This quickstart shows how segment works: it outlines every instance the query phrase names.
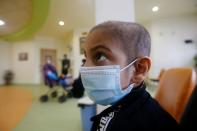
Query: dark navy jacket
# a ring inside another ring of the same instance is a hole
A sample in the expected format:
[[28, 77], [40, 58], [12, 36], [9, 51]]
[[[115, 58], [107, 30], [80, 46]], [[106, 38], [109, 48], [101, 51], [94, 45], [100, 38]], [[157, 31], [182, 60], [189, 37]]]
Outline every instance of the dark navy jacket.
[[146, 88], [145, 84], [141, 84], [140, 86], [133, 89], [128, 95], [123, 98], [118, 102], [105, 110], [98, 115], [93, 117], [91, 120], [93, 121], [92, 131], [123, 131], [131, 131], [144, 130], [157, 131], [166, 130], [177, 129], [178, 125], [171, 115], [170, 115], [165, 111], [162, 108], [150, 95], [145, 89]]

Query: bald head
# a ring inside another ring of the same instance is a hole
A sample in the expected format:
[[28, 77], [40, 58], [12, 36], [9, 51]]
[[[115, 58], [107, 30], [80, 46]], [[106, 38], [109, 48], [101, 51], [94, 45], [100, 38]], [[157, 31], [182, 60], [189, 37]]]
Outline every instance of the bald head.
[[91, 29], [90, 33], [91, 33], [97, 30], [101, 30], [104, 33], [111, 36], [113, 39], [117, 40], [121, 44], [120, 46], [125, 53], [128, 58], [128, 63], [135, 59], [135, 58], [140, 57], [149, 56], [150, 54], [151, 43], [150, 36], [146, 29], [142, 26], [138, 24], [129, 22], [112, 21], [108, 21], [100, 24]]

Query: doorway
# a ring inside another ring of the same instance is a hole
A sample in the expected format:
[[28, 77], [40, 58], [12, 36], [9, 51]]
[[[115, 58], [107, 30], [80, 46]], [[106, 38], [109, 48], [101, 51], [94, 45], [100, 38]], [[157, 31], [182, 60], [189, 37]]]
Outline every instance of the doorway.
[[52, 63], [56, 68], [57, 64], [57, 53], [56, 49], [41, 49], [41, 64], [42, 68], [43, 66], [47, 61], [49, 59], [50, 59]]

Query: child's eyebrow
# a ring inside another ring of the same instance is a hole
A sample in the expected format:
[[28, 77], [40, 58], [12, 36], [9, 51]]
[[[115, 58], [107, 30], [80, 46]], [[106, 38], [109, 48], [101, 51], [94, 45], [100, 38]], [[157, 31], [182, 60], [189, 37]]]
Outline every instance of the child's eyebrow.
[[103, 49], [108, 51], [111, 52], [112, 52], [109, 48], [103, 45], [99, 45], [94, 47], [90, 50], [93, 52], [99, 49]]

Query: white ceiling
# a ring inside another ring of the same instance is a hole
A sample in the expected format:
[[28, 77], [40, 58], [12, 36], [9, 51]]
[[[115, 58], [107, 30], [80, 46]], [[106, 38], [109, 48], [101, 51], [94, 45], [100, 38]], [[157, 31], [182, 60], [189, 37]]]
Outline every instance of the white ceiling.
[[[83, 28], [88, 28], [93, 26], [95, 22], [94, 0], [51, 0], [50, 3], [49, 14], [47, 19], [44, 25], [41, 30], [36, 35], [43, 35], [57, 37], [65, 37], [67, 33], [74, 29]], [[158, 19], [171, 16], [189, 14], [197, 14], [197, 0], [135, 0], [135, 13], [136, 21], [142, 23], [149, 21], [153, 19]], [[9, 33], [14, 32], [19, 29], [22, 25], [24, 26], [30, 19], [32, 15], [32, 0], [0, 0], [0, 20], [3, 16], [8, 22], [10, 26], [0, 27], [0, 35]], [[159, 6], [160, 10], [154, 14], [151, 9], [155, 5]], [[59, 26], [57, 22], [61, 20], [65, 22], [65, 26]], [[109, 7], [110, 9], [110, 4]]]
[[[40, 32], [39, 31], [38, 35], [47, 35], [61, 37], [65, 37], [67, 33], [73, 30], [74, 29], [84, 28], [88, 28], [93, 26], [95, 22], [94, 21], [94, 0], [51, 0], [49, 14], [48, 18], [44, 26]], [[61, 20], [62, 20], [66, 23], [65, 24], [64, 26], [59, 26], [57, 22]]]
[[[93, 27], [94, 23], [95, 23], [94, 0], [51, 0], [51, 5], [48, 19], [43, 29], [40, 34], [51, 35], [56, 36], [60, 36], [64, 37], [68, 31], [71, 31], [72, 29]], [[197, 0], [135, 0], [135, 13], [136, 21], [140, 23], [142, 23], [155, 19], [159, 19], [165, 17], [180, 15], [191, 14], [197, 14]], [[160, 7], [159, 11], [155, 13], [152, 12], [152, 7], [156, 5]], [[61, 27], [57, 24], [59, 20], [64, 20], [65, 22], [65, 26]], [[110, 9], [110, 4], [109, 7]], [[48, 30], [50, 29], [51, 31]]]
[[[140, 22], [140, 23], [148, 21], [155, 19], [159, 19], [164, 17], [168, 17], [180, 15], [195, 14], [197, 14], [197, 0], [135, 0], [135, 13], [136, 21]], [[159, 11], [157, 12], [152, 12], [152, 8], [153, 6], [157, 6], [159, 7]]]

